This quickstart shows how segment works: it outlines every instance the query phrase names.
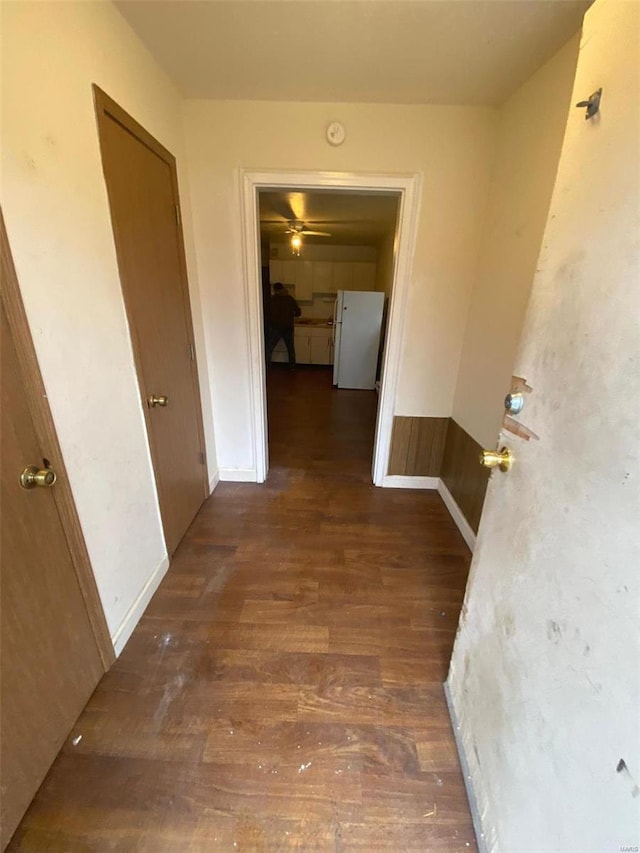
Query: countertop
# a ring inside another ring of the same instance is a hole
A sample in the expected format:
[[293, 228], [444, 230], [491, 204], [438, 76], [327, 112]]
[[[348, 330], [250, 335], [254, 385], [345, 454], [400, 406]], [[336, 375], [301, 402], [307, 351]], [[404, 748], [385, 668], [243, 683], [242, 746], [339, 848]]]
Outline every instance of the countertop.
[[331, 328], [333, 325], [333, 320], [329, 318], [321, 319], [323, 318], [310, 318], [300, 317], [295, 319], [295, 326], [303, 326], [326, 327]]

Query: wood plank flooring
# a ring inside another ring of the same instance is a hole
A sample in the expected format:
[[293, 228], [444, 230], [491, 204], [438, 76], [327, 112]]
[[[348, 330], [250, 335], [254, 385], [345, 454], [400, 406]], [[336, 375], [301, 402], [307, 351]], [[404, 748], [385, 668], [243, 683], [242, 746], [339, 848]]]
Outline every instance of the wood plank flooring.
[[272, 368], [268, 378], [271, 470], [266, 485], [222, 483], [203, 507], [177, 551], [172, 566], [118, 661], [102, 680], [10, 844], [11, 851], [233, 851], [296, 851], [386, 853], [476, 850], [473, 829], [442, 691], [469, 566], [469, 553], [436, 492], [376, 489], [369, 483], [376, 401], [375, 393], [332, 390], [330, 370]]

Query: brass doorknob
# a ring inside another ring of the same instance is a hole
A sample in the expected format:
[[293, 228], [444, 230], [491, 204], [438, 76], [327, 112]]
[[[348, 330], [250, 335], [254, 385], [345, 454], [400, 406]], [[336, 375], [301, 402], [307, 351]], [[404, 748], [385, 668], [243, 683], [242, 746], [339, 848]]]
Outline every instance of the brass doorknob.
[[168, 403], [168, 397], [164, 395], [151, 395], [148, 400], [149, 407], [154, 407], [158, 406], [162, 407], [166, 407]]
[[54, 485], [57, 478], [56, 474], [53, 470], [48, 468], [40, 469], [36, 466], [28, 466], [23, 471], [20, 477], [20, 485], [25, 489], [29, 490], [38, 487], [43, 487], [47, 488]]
[[504, 472], [510, 470], [513, 462], [513, 457], [511, 452], [508, 448], [504, 447], [499, 451], [492, 451], [484, 450], [480, 455], [479, 460], [481, 465], [488, 468], [493, 468], [497, 467]]

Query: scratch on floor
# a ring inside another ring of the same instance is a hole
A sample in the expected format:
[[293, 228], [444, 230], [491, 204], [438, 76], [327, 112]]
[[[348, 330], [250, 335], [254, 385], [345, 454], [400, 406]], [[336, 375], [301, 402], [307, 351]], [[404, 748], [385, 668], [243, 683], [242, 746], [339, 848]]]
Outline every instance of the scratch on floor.
[[154, 723], [161, 724], [171, 704], [177, 696], [181, 693], [186, 681], [186, 679], [183, 673], [179, 673], [170, 683], [165, 686], [162, 699], [160, 701], [154, 715]]

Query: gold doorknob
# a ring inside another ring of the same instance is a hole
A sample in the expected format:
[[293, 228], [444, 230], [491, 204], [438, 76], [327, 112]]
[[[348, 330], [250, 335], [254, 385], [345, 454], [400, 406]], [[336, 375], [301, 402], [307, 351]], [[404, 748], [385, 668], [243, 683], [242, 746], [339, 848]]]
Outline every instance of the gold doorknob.
[[168, 403], [168, 397], [164, 395], [151, 395], [148, 400], [149, 407], [154, 407], [158, 406], [162, 407], [166, 407]]
[[40, 469], [36, 466], [28, 466], [23, 471], [20, 477], [20, 485], [25, 489], [29, 490], [38, 487], [43, 487], [47, 488], [54, 485], [57, 478], [56, 474], [53, 470], [48, 468]]
[[508, 448], [504, 447], [499, 451], [492, 451], [484, 450], [480, 455], [479, 460], [481, 465], [488, 468], [493, 468], [497, 467], [504, 472], [509, 471], [513, 462], [513, 457], [511, 452]]

